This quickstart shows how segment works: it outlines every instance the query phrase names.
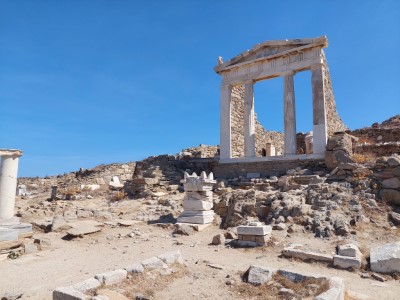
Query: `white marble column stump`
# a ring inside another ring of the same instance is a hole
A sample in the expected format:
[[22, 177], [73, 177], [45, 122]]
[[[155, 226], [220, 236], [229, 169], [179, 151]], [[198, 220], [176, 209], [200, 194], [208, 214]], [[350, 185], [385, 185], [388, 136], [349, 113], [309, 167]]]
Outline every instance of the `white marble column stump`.
[[0, 149], [1, 162], [0, 165], [0, 220], [6, 220], [14, 218], [15, 195], [16, 197], [17, 178], [19, 157], [23, 155], [21, 150], [5, 149]]
[[22, 233], [32, 232], [32, 224], [21, 224], [18, 218], [14, 216], [15, 206], [15, 201], [17, 182], [17, 178], [19, 157], [22, 156], [22, 151], [13, 149], [0, 149], [1, 162], [0, 163], [0, 241], [13, 241], [18, 239]]
[[320, 154], [325, 153], [327, 141], [326, 111], [325, 103], [324, 84], [324, 79], [323, 64], [318, 64], [311, 67], [312, 75], [312, 83], [313, 123], [313, 153]]
[[244, 84], [244, 157], [256, 157], [255, 146], [255, 124], [254, 101], [254, 87], [253, 82], [249, 82]]
[[294, 155], [297, 153], [296, 146], [296, 122], [295, 105], [294, 82], [294, 77], [293, 79], [295, 73], [292, 71], [284, 74], [284, 155]]
[[232, 157], [231, 140], [231, 99], [232, 85], [222, 85], [220, 95], [220, 159], [229, 159]]

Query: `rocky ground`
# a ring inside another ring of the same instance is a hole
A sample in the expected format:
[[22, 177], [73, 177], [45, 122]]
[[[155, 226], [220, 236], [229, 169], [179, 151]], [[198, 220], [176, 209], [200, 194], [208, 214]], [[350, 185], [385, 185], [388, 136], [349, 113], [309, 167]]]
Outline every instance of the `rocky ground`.
[[[361, 165], [357, 163], [342, 163], [333, 171], [299, 169], [289, 170], [285, 176], [266, 178], [234, 178], [218, 181], [214, 187], [214, 207], [216, 217], [213, 225], [200, 232], [186, 226], [177, 228], [174, 224], [178, 215], [183, 211], [182, 205], [184, 192], [179, 182], [185, 170], [169, 163], [171, 157], [150, 157], [143, 162], [110, 165], [47, 178], [20, 178], [16, 211], [23, 221], [33, 223], [35, 235], [24, 240], [24, 246], [19, 245], [0, 254], [0, 295], [6, 295], [5, 300], [22, 295], [20, 299], [51, 299], [52, 291], [57, 287], [70, 285], [99, 273], [123, 267], [130, 263], [158, 255], [166, 251], [179, 249], [186, 261], [185, 269], [166, 284], [162, 284], [166, 279], [157, 277], [161, 285], [141, 291], [145, 297], [157, 299], [230, 298], [258, 298], [252, 291], [244, 287], [241, 276], [252, 264], [344, 278], [349, 299], [397, 299], [400, 292], [397, 274], [374, 276], [367, 265], [371, 247], [399, 240], [400, 210], [399, 190], [400, 160], [397, 156], [380, 158], [371, 165]], [[324, 254], [334, 254], [337, 246], [349, 243], [357, 245], [363, 255], [362, 268], [355, 270], [342, 270], [327, 264], [285, 258], [280, 254], [284, 248], [299, 243], [305, 249]], [[258, 220], [274, 227], [268, 246], [255, 248], [235, 248], [231, 242], [236, 236], [236, 226]], [[174, 160], [192, 156], [189, 149], [175, 156]], [[57, 185], [57, 194], [52, 192]]]
[[[321, 282], [308, 282], [306, 286], [289, 284], [277, 276], [266, 285], [254, 286], [246, 282], [246, 272], [251, 265], [276, 269], [284, 269], [311, 275], [319, 274], [326, 277], [336, 276], [344, 279], [347, 299], [399, 299], [399, 273], [382, 274], [371, 270], [370, 253], [376, 246], [400, 241], [400, 157], [391, 153], [398, 153], [399, 115], [379, 124], [351, 132], [354, 136], [343, 133], [334, 136], [328, 142], [324, 168], [313, 169], [295, 168], [277, 176], [263, 178], [250, 173], [243, 177], [219, 178], [213, 188], [213, 209], [216, 214], [212, 225], [199, 232], [188, 226], [174, 224], [183, 210], [184, 189], [180, 181], [185, 173], [210, 171], [217, 161], [218, 147], [202, 145], [186, 149], [175, 155], [165, 155], [150, 157], [142, 161], [119, 164], [101, 165], [89, 170], [83, 169], [67, 174], [42, 178], [19, 178], [16, 202], [16, 214], [22, 221], [33, 224], [34, 234], [12, 243], [0, 243], [0, 295], [5, 299], [52, 299], [52, 291], [59, 287], [68, 286], [107, 271], [112, 271], [166, 252], [180, 250], [185, 261], [184, 265], [129, 276], [124, 282], [98, 291], [100, 299], [194, 299], [312, 299], [311, 295], [320, 289]], [[252, 248], [236, 247], [237, 227], [255, 222], [271, 225], [273, 230], [266, 246]], [[356, 248], [357, 258], [340, 257], [340, 250], [349, 246]]]

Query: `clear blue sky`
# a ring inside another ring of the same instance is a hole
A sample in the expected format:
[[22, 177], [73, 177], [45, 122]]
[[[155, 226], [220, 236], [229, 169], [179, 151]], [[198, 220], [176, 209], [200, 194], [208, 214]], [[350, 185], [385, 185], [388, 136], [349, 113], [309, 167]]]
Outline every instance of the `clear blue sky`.
[[[339, 113], [350, 128], [358, 128], [382, 121], [400, 112], [400, 1], [371, 1], [365, 0], [343, 1], [201, 1], [55, 0], [0, 1], [0, 148], [17, 148], [25, 151], [20, 163], [19, 176], [42, 176], [74, 171], [81, 167], [90, 168], [102, 163], [121, 162], [139, 160], [151, 155], [173, 153], [190, 146], [219, 143], [219, 97], [220, 77], [212, 71], [220, 54], [226, 60], [263, 41], [277, 39], [328, 36], [329, 46], [326, 51]], [[283, 130], [282, 77], [259, 83], [255, 87], [255, 104], [257, 115], [267, 129]], [[310, 72], [296, 74], [295, 82], [298, 122], [298, 132], [312, 130]]]

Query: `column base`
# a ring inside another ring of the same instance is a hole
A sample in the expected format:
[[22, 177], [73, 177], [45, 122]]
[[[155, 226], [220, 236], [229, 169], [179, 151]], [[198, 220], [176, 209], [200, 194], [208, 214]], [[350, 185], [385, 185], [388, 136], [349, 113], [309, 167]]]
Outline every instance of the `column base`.
[[14, 241], [20, 239], [18, 238], [27, 234], [32, 233], [32, 224], [28, 223], [18, 223], [16, 224], [12, 224], [6, 225], [4, 224], [0, 226], [0, 242], [3, 241]]
[[13, 217], [9, 219], [0, 219], [0, 226], [7, 225], [15, 225], [20, 224], [20, 218], [18, 217]]

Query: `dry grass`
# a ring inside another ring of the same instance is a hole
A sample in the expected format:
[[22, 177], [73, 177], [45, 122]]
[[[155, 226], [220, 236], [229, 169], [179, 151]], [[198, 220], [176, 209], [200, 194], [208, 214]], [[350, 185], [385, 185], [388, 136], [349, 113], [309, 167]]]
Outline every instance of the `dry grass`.
[[372, 164], [376, 161], [376, 157], [377, 158], [375, 154], [367, 152], [363, 153], [355, 153], [352, 155], [352, 159], [357, 163], [364, 164]]
[[[257, 287], [247, 283], [242, 283], [234, 287], [233, 291], [237, 294], [237, 298], [246, 299], [269, 300], [277, 299], [278, 300], [284, 300], [293, 299], [292, 295], [279, 294], [281, 287], [293, 290], [297, 296], [296, 299], [302, 299], [309, 298], [311, 299], [329, 289], [329, 281], [325, 279], [308, 278], [300, 282], [294, 282], [284, 276], [277, 273], [273, 275], [272, 280], [267, 283]], [[311, 285], [315, 285], [318, 286], [314, 289], [307, 288]]]
[[119, 201], [127, 197], [126, 193], [123, 191], [118, 191], [114, 193], [113, 193], [110, 200], [113, 201]]
[[154, 299], [157, 292], [162, 290], [178, 278], [186, 276], [189, 272], [184, 266], [176, 264], [170, 268], [175, 271], [168, 275], [162, 274], [158, 270], [148, 271], [142, 274], [135, 274], [124, 280], [122, 283], [111, 286], [107, 286], [107, 289], [113, 290], [117, 290], [118, 292], [123, 294], [130, 299], [135, 299], [136, 295], [140, 293], [141, 294], [150, 299]]
[[81, 191], [80, 187], [76, 186], [69, 186], [71, 187], [67, 187], [63, 189], [61, 189], [60, 188], [59, 193], [63, 195], [73, 195], [81, 193]]

